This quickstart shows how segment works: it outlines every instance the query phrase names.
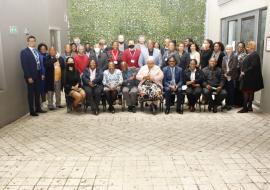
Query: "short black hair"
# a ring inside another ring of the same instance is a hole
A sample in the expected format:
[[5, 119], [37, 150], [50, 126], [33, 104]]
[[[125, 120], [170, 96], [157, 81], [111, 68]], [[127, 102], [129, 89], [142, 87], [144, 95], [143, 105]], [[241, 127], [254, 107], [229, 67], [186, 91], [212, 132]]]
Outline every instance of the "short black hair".
[[28, 40], [32, 39], [36, 40], [36, 37], [32, 35], [31, 35], [27, 37], [27, 41], [30, 41]]
[[45, 47], [46, 50], [48, 50], [48, 48], [46, 44], [44, 43], [40, 43], [38, 46], [38, 51], [40, 51], [42, 47]]
[[244, 49], [246, 46], [244, 42], [242, 41], [241, 41], [237, 43], [237, 46], [240, 44], [244, 45], [243, 46]]
[[68, 57], [67, 57], [66, 62], [67, 64], [69, 59], [73, 59], [74, 62], [74, 58], [70, 56]]
[[190, 62], [190, 64], [193, 60], [197, 66], [198, 62], [196, 59], [192, 59], [191, 58]]
[[167, 60], [167, 64], [169, 61], [169, 60], [173, 58], [176, 63], [177, 61], [176, 56], [177, 55], [173, 54], [169, 56]]

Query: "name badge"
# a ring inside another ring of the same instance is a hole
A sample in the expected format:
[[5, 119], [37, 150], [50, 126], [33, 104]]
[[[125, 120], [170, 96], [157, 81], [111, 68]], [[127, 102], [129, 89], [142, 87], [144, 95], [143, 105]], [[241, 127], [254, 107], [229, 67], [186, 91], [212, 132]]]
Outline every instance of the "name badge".
[[114, 61], [114, 64], [118, 64], [118, 62], [116, 61]]
[[131, 63], [135, 63], [135, 59], [134, 61], [132, 58]]

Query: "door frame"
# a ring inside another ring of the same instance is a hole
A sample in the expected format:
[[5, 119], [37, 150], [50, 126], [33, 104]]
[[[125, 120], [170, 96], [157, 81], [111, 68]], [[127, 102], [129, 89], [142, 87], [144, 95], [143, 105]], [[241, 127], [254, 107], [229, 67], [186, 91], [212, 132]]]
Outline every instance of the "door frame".
[[[49, 26], [49, 34], [51, 35], [51, 31], [55, 31], [57, 36], [57, 40], [56, 45], [57, 43], [57, 49], [58, 53], [60, 53], [61, 55], [62, 50], [61, 35], [61, 28], [52, 26]], [[51, 36], [50, 37], [50, 44], [51, 42]]]

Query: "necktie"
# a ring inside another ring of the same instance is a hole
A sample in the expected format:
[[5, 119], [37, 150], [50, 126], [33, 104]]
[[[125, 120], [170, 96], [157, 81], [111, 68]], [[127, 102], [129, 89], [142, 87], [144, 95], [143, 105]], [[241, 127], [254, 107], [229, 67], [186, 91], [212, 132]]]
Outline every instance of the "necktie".
[[173, 68], [175, 67], [171, 68], [172, 78], [172, 85], [175, 85], [175, 71], [174, 73], [175, 68]]

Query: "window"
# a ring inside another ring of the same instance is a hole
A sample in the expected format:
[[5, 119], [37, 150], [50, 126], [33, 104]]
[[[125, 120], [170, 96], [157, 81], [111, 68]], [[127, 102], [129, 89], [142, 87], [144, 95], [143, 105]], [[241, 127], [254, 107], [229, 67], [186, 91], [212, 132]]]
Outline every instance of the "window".
[[232, 45], [235, 44], [236, 38], [236, 34], [237, 20], [231, 20], [233, 21], [229, 21], [228, 24], [228, 41], [227, 43]]
[[241, 41], [242, 41], [246, 43], [249, 41], [256, 41], [255, 32], [256, 28], [255, 30], [255, 17], [253, 16], [254, 17], [243, 18], [241, 22], [241, 37], [240, 35]]

